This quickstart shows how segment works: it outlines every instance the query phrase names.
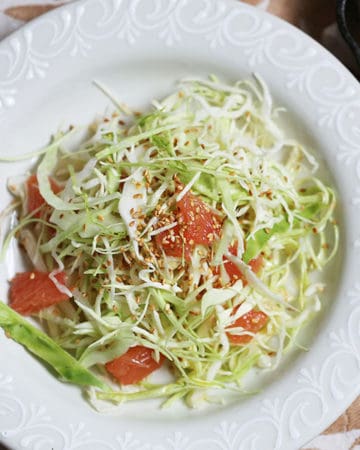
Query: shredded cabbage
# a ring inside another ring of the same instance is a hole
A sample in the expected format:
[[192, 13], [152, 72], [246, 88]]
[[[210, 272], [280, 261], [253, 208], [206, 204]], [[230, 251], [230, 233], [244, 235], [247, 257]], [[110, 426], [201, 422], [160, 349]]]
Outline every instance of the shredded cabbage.
[[[73, 297], [68, 301], [46, 309], [37, 314], [52, 339], [71, 354], [85, 367], [105, 373], [104, 364], [122, 355], [131, 347], [139, 345], [152, 349], [156, 360], [162, 353], [172, 368], [173, 380], [168, 384], [156, 385], [143, 381], [132, 391], [119, 387], [110, 392], [92, 387], [91, 397], [119, 402], [163, 396], [166, 406], [183, 397], [191, 407], [211, 397], [208, 390], [243, 389], [241, 382], [245, 373], [257, 364], [268, 369], [276, 367], [286, 349], [294, 345], [298, 332], [321, 308], [321, 292], [327, 287], [315, 280], [314, 274], [323, 269], [336, 252], [338, 244], [338, 229], [333, 217], [336, 200], [334, 191], [314, 175], [318, 165], [314, 156], [277, 126], [271, 97], [265, 84], [259, 77], [227, 85], [211, 76], [210, 80], [184, 79], [175, 93], [155, 104], [150, 113], [132, 116], [127, 107], [116, 103], [122, 111], [91, 126], [92, 136], [73, 150], [64, 145], [68, 135], [58, 136], [44, 152], [36, 172], [41, 196], [46, 200], [46, 213], [39, 219], [27, 213], [24, 189], [12, 189], [22, 205], [17, 227], [11, 232], [6, 242], [17, 233], [36, 269], [49, 271], [53, 280], [59, 271], [65, 271], [69, 285], [57, 287]], [[189, 191], [203, 200], [222, 220], [222, 232], [212, 246], [197, 245], [189, 258], [169, 256], [155, 241], [158, 235], [177, 226], [177, 222], [163, 224], [161, 220]], [[233, 324], [250, 310], [260, 311], [268, 317], [266, 324], [257, 334]], [[239, 268], [244, 278], [232, 284], [224, 263], [226, 259]], [[262, 270], [255, 275], [250, 262], [261, 255], [263, 262]], [[232, 344], [231, 335], [252, 337], [242, 344]], [[50, 175], [64, 188], [58, 194], [51, 189]], [[177, 182], [185, 186], [180, 194], [176, 190]], [[229, 252], [230, 246], [236, 246], [236, 252]], [[125, 110], [127, 116], [122, 120], [120, 116]]]

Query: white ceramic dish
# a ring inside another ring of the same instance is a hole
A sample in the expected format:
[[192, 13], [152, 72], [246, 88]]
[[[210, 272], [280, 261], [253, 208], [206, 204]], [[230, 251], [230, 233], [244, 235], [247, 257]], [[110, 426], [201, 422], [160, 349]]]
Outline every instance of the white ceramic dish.
[[[308, 146], [317, 149], [340, 194], [341, 249], [327, 277], [329, 283], [322, 315], [310, 325], [304, 338], [311, 349], [307, 353], [293, 352], [276, 372], [264, 378], [262, 392], [245, 400], [205, 411], [189, 411], [179, 408], [159, 412], [151, 402], [123, 406], [119, 416], [96, 414], [82, 398], [78, 389], [61, 383], [51, 376], [45, 367], [0, 332], [0, 440], [17, 450], [23, 447], [39, 450], [82, 449], [91, 450], [114, 449], [184, 450], [297, 449], [332, 422], [360, 392], [360, 285], [358, 278], [360, 239], [358, 224], [360, 197], [360, 86], [342, 65], [311, 39], [282, 21], [235, 1], [205, 0], [87, 0], [63, 7], [32, 22], [0, 44], [0, 150], [2, 155], [16, 155], [40, 147], [60, 125], [86, 123], [98, 112], [103, 112], [108, 102], [91, 84], [92, 79], [101, 80], [124, 101], [138, 108], [146, 106], [153, 97], [159, 97], [171, 91], [175, 81], [185, 75], [205, 75], [215, 73], [226, 80], [233, 81], [256, 71], [266, 80], [277, 102], [288, 108], [284, 123], [291, 133]], [[5, 206], [10, 199], [6, 191], [6, 176], [25, 172], [30, 162], [0, 165], [0, 205]], [[0, 297], [6, 299], [8, 278], [13, 275], [19, 263], [15, 249], [9, 255], [0, 272]]]

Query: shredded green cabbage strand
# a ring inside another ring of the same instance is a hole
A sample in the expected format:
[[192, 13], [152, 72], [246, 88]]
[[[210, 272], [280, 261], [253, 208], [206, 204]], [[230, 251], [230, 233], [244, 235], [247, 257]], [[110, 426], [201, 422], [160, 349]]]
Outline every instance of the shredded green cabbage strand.
[[[166, 406], [183, 397], [191, 407], [204, 400], [211, 401], [210, 390], [234, 389], [244, 393], [242, 382], [245, 373], [256, 365], [274, 369], [286, 350], [295, 344], [298, 332], [321, 309], [323, 285], [316, 277], [334, 255], [338, 245], [338, 229], [333, 217], [336, 200], [335, 192], [315, 175], [318, 166], [315, 157], [294, 139], [290, 139], [276, 123], [278, 112], [273, 108], [267, 86], [259, 79], [241, 81], [229, 86], [212, 77], [208, 80], [194, 79], [183, 80], [176, 92], [154, 105], [149, 114], [124, 116], [121, 112], [92, 125], [90, 138], [70, 151], [69, 146], [73, 133], [56, 138], [44, 152], [36, 172], [41, 195], [47, 203], [39, 219], [26, 212], [26, 196], [21, 197], [23, 206], [16, 229], [9, 235], [31, 234], [36, 251], [28, 255], [35, 261], [41, 260], [48, 271], [64, 270], [73, 296], [70, 300], [44, 310], [36, 315], [52, 339], [75, 358], [82, 367], [105, 374], [104, 364], [123, 354], [131, 347], [139, 345], [152, 349], [156, 360], [163, 354], [172, 370], [172, 381], [166, 384], [154, 384], [144, 381], [131, 391], [118, 387], [112, 392], [96, 388], [92, 397], [119, 402], [135, 399], [162, 397]], [[175, 210], [179, 183], [188, 191], [202, 199], [222, 221], [222, 230], [212, 246], [196, 246], [190, 258], [169, 256], [157, 243], [162, 218]], [[237, 319], [252, 310], [261, 311], [268, 316], [267, 324], [255, 334], [240, 327], [231, 327]], [[232, 284], [224, 264], [229, 259], [242, 271], [243, 278]], [[261, 256], [264, 263], [256, 275], [251, 269], [251, 261]], [[251, 336], [245, 343], [234, 345], [230, 335]], [[58, 194], [52, 191], [49, 176], [64, 188]], [[238, 250], [229, 254], [230, 246]]]

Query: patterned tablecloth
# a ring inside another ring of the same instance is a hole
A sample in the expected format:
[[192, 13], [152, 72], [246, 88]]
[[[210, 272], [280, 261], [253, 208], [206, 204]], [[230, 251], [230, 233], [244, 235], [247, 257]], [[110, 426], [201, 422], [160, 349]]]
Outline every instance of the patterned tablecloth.
[[[242, 0], [277, 15], [294, 24], [319, 41], [340, 59], [360, 78], [360, 72], [356, 65], [353, 57], [338, 33], [335, 21], [335, 0]], [[344, 414], [340, 417], [326, 430], [306, 446], [303, 450], [360, 450], [360, 398], [359, 396]], [[0, 40], [26, 22], [38, 16], [71, 0], [0, 0]]]

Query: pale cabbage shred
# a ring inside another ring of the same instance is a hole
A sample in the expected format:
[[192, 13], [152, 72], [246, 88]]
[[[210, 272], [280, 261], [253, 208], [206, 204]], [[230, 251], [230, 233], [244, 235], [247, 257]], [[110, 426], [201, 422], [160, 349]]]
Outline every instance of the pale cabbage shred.
[[[240, 81], [232, 86], [220, 84], [214, 76], [208, 80], [184, 80], [176, 92], [161, 102], [154, 102], [154, 110], [147, 115], [120, 120], [117, 115], [97, 124], [90, 139], [75, 150], [66, 150], [67, 135], [57, 137], [45, 153], [37, 171], [41, 195], [54, 209], [49, 220], [53, 231], [50, 236], [45, 221], [23, 217], [19, 227], [26, 235], [35, 265], [55, 272], [64, 269], [73, 285], [73, 300], [44, 310], [37, 314], [53, 339], [70, 352], [86, 367], [96, 367], [104, 373], [103, 364], [119, 356], [136, 344], [152, 348], [156, 360], [162, 353], [173, 367], [174, 382], [157, 386], [144, 381], [134, 391], [120, 388], [111, 393], [96, 391], [92, 396], [117, 402], [141, 398], [166, 397], [166, 405], [183, 396], [192, 407], [206, 397], [209, 388], [241, 389], [241, 378], [253, 365], [275, 368], [287, 347], [293, 344], [298, 331], [321, 307], [319, 293], [325, 286], [312, 280], [312, 271], [322, 269], [335, 252], [337, 245], [337, 227], [332, 218], [335, 202], [334, 192], [313, 175], [317, 167], [315, 159], [298, 143], [285, 137], [274, 121], [275, 111], [267, 88], [260, 79]], [[188, 265], [183, 258], [168, 257], [164, 251], [153, 245], [159, 217], [173, 207], [178, 195], [175, 191], [174, 175], [190, 190], [219, 212], [224, 222], [222, 235], [211, 248], [197, 247]], [[251, 334], [240, 327], [229, 329], [236, 319], [254, 308], [267, 314], [269, 321], [246, 345], [231, 345], [228, 334]], [[257, 276], [247, 267], [246, 242], [259, 236], [259, 231], [271, 236], [251, 257], [263, 251], [264, 266]], [[238, 257], [229, 256], [241, 269], [248, 281], [247, 286], [240, 280], [231, 286], [222, 262], [230, 244], [238, 245]], [[48, 178], [49, 174], [65, 186], [57, 196], [51, 190]], [[213, 274], [214, 265], [220, 265], [220, 275]], [[276, 232], [276, 225], [285, 223], [286, 227]], [[329, 227], [334, 233], [329, 247]], [[225, 288], [219, 290], [219, 275]]]

